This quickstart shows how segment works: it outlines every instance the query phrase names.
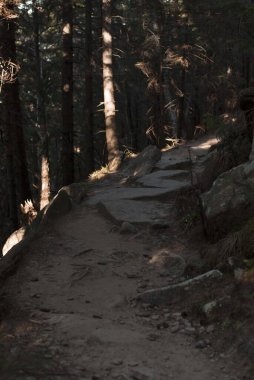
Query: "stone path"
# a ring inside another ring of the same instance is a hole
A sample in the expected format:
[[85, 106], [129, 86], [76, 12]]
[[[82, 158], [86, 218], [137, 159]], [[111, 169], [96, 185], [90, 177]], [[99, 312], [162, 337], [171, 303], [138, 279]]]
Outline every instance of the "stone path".
[[[218, 141], [213, 138], [206, 138], [200, 141], [195, 141], [191, 143], [169, 151], [163, 152], [161, 158], [154, 166], [151, 173], [141, 176], [135, 176], [131, 180], [127, 181], [127, 185], [121, 184], [121, 180], [116, 186], [105, 191], [105, 188], [97, 190], [89, 198], [86, 205], [95, 206], [105, 215], [115, 223], [120, 225], [124, 222], [128, 222], [133, 224], [150, 225], [154, 226], [158, 225], [165, 226], [170, 225], [172, 211], [174, 208], [174, 199], [175, 195], [192, 188], [193, 175], [192, 171], [199, 163], [200, 159], [206, 155], [210, 147]], [[130, 181], [132, 186], [128, 185]]]
[[[161, 276], [167, 269], [166, 261], [160, 260], [163, 255], [155, 238], [149, 240], [149, 235], [137, 240], [131, 235], [121, 235], [116, 231], [112, 231], [112, 224], [101, 217], [96, 210], [92, 210], [83, 205], [60, 220], [30, 246], [29, 253], [16, 274], [8, 279], [3, 292], [11, 307], [11, 312], [0, 322], [0, 380], [190, 380], [237, 380], [244, 379], [231, 370], [233, 358], [230, 354], [226, 360], [224, 352], [214, 352], [210, 345], [210, 330], [206, 329], [198, 322], [193, 322], [171, 305], [166, 304], [160, 308], [151, 308], [145, 303], [137, 307], [130, 301], [139, 291], [167, 283], [169, 274]], [[177, 248], [167, 243], [168, 254]], [[176, 262], [180, 276], [182, 271]]]
[[[175, 153], [165, 152], [153, 173], [137, 179], [132, 187], [114, 182], [112, 188], [101, 185], [95, 188], [90, 198], [51, 225], [37, 240], [32, 242], [17, 272], [8, 279], [1, 294], [0, 301], [6, 300], [9, 312], [3, 315], [0, 325], [0, 380], [7, 380], [206, 380], [234, 380], [247, 379], [243, 373], [236, 371], [233, 353], [212, 350], [210, 336], [215, 326], [204, 327], [199, 321], [192, 320], [174, 305], [166, 304], [160, 307], [151, 307], [145, 303], [137, 304], [134, 297], [148, 289], [164, 286], [184, 275], [185, 261], [179, 258], [184, 246], [179, 239], [174, 240], [169, 229], [163, 230], [157, 235], [147, 228], [141, 229], [141, 233], [120, 234], [121, 230], [103, 217], [101, 211], [119, 224], [125, 221], [149, 226], [165, 222], [173, 205], [175, 192], [191, 185], [187, 168], [189, 148], [184, 146], [178, 153], [184, 157], [171, 159]], [[160, 186], [161, 177], [170, 182], [169, 188]], [[140, 186], [149, 178], [149, 187]], [[168, 163], [174, 161], [175, 169], [169, 168]], [[165, 169], [158, 169], [163, 164]]]

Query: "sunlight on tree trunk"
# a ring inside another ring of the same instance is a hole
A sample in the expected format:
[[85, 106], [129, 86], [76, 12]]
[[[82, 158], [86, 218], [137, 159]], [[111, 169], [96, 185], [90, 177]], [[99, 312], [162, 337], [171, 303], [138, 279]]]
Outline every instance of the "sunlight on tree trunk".
[[42, 157], [41, 168], [41, 186], [40, 205], [40, 210], [41, 210], [49, 203], [50, 189], [49, 167], [48, 157], [43, 155]]
[[102, 0], [102, 10], [103, 24], [102, 31], [103, 53], [103, 78], [104, 100], [104, 112], [105, 116], [106, 136], [107, 147], [108, 153], [108, 157], [109, 169], [113, 171], [118, 169], [121, 162], [120, 157], [119, 144], [117, 134], [116, 114], [115, 103], [114, 87], [113, 74], [113, 67], [112, 69], [113, 62], [112, 39], [111, 22], [112, 24], [111, 13], [111, 0]]
[[72, 0], [63, 0], [62, 7], [63, 26], [62, 29], [63, 53], [62, 74], [62, 162], [63, 178], [62, 185], [64, 186], [74, 182], [74, 159], [73, 136], [73, 7]]
[[[50, 197], [50, 176], [49, 169], [48, 146], [48, 136], [46, 116], [46, 112], [44, 90], [43, 75], [41, 55], [40, 46], [40, 13], [39, 15], [40, 6], [37, 0], [33, 0], [33, 18], [34, 38], [35, 58], [36, 70], [37, 100], [37, 124], [40, 129], [41, 143], [40, 141], [41, 149], [41, 157], [40, 168], [41, 172], [40, 179], [40, 209], [42, 209], [45, 205], [49, 203]], [[44, 163], [47, 162], [47, 165]]]
[[85, 42], [85, 122], [83, 128], [84, 129], [83, 136], [82, 146], [84, 147], [83, 157], [85, 162], [84, 169], [82, 175], [83, 178], [87, 178], [94, 170], [94, 139], [93, 132], [94, 128], [93, 113], [93, 79], [92, 56], [93, 37], [92, 34], [92, 13], [93, 9], [91, 1], [86, 1], [85, 8], [85, 23], [86, 27], [85, 31], [86, 35]]

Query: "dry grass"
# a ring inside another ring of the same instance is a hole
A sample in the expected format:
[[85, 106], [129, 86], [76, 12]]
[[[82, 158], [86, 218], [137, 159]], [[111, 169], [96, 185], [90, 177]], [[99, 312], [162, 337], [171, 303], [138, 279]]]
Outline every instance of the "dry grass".
[[105, 166], [103, 166], [99, 169], [95, 171], [89, 175], [89, 182], [94, 182], [105, 178], [110, 172], [109, 166], [107, 165]]

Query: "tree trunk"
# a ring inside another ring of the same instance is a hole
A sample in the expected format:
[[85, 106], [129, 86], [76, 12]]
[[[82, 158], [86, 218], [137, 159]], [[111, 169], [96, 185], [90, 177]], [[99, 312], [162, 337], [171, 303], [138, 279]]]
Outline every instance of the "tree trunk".
[[[9, 84], [5, 84], [2, 91], [5, 114], [4, 121], [4, 127], [7, 140], [8, 180], [9, 186], [9, 202], [11, 213], [11, 218], [15, 229], [18, 225], [18, 221], [20, 218], [20, 205], [28, 199], [31, 199], [31, 194], [26, 157], [25, 143], [23, 131], [21, 110], [19, 94], [19, 84], [17, 79], [15, 82]], [[1, 19], [0, 24], [0, 56], [4, 59], [16, 63], [15, 27], [15, 25], [12, 19], [7, 20]], [[12, 11], [12, 6], [7, 3], [7, 5]]]
[[116, 115], [115, 100], [114, 90], [113, 71], [113, 62], [112, 39], [112, 26], [111, 28], [112, 19], [111, 14], [112, 0], [102, 0], [102, 32], [103, 54], [102, 58], [103, 64], [103, 78], [104, 100], [105, 128], [106, 126], [106, 138], [108, 154], [108, 161], [110, 170], [117, 170], [119, 167], [121, 162], [120, 158], [119, 143], [117, 133]]
[[40, 184], [40, 209], [42, 209], [49, 203], [50, 197], [50, 177], [49, 168], [48, 145], [48, 135], [46, 118], [45, 97], [44, 92], [43, 73], [41, 56], [40, 47], [40, 24], [39, 5], [37, 0], [33, 0], [33, 17], [34, 35], [36, 75], [37, 87], [37, 125], [40, 131], [41, 141], [41, 145]]
[[184, 115], [185, 107], [185, 82], [186, 72], [184, 67], [182, 68], [181, 77], [181, 94], [179, 97], [178, 108], [179, 110], [178, 121], [177, 138], [182, 138], [185, 131], [185, 119]]
[[84, 173], [81, 174], [86, 178], [93, 172], [94, 168], [94, 152], [93, 119], [93, 80], [92, 57], [92, 2], [89, 0], [87, 0], [85, 7], [85, 53], [85, 116], [84, 137], [84, 141], [82, 145], [84, 146], [84, 158], [85, 164]]
[[63, 178], [62, 185], [64, 186], [74, 182], [74, 160], [73, 137], [73, 7], [72, 0], [63, 0], [62, 5], [62, 17], [63, 25], [62, 29], [63, 51], [62, 80], [62, 158]]

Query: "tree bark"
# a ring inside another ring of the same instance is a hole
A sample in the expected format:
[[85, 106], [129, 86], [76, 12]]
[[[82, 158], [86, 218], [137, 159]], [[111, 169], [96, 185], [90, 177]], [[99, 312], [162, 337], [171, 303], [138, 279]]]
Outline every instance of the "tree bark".
[[73, 137], [73, 7], [72, 0], [63, 0], [62, 5], [62, 17], [63, 25], [62, 30], [63, 52], [62, 77], [62, 162], [63, 178], [62, 185], [64, 186], [74, 182], [74, 160]]
[[113, 61], [112, 38], [112, 19], [111, 14], [112, 0], [102, 0], [102, 33], [103, 53], [102, 57], [103, 65], [103, 79], [104, 101], [105, 126], [106, 128], [106, 138], [108, 154], [108, 162], [110, 170], [117, 170], [119, 167], [121, 162], [120, 158], [119, 143], [117, 133], [116, 113], [115, 102], [114, 86], [113, 73]]
[[[31, 199], [31, 193], [26, 156], [25, 143], [23, 130], [21, 108], [19, 94], [19, 83], [17, 79], [15, 82], [4, 85], [2, 91], [5, 114], [4, 121], [4, 128], [7, 141], [7, 158], [8, 162], [7, 166], [8, 174], [8, 185], [10, 214], [12, 221], [13, 227], [17, 229], [20, 218], [20, 205], [28, 199]], [[0, 24], [0, 56], [4, 59], [16, 63], [15, 25], [13, 19], [1, 19]], [[7, 2], [6, 6], [11, 10], [13, 9], [11, 4]]]
[[178, 121], [177, 138], [182, 138], [186, 128], [185, 127], [185, 119], [184, 115], [185, 107], [185, 84], [186, 72], [184, 67], [182, 68], [181, 77], [181, 95], [179, 96], [178, 105], [179, 110]]
[[38, 7], [38, 0], [33, 0], [33, 15], [34, 37], [35, 56], [37, 93], [37, 127], [39, 128], [41, 139], [41, 148], [40, 179], [40, 209], [42, 209], [49, 203], [50, 197], [50, 179], [49, 166], [48, 143], [48, 136], [46, 116], [45, 98], [44, 94], [43, 73], [41, 56], [40, 47], [40, 17]]
[[92, 57], [92, 2], [89, 0], [86, 1], [85, 16], [85, 115], [84, 136], [84, 140], [83, 144], [84, 148], [84, 155], [85, 165], [83, 174], [86, 179], [89, 175], [94, 169], [94, 143], [93, 128], [94, 130], [93, 121], [93, 80]]

